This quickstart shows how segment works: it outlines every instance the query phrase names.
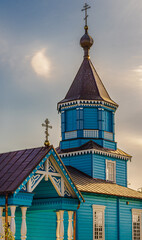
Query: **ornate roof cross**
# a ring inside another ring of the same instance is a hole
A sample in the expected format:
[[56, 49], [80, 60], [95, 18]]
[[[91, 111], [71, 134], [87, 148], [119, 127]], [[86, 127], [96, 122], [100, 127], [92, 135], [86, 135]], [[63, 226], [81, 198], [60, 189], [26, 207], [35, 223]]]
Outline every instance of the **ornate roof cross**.
[[48, 131], [50, 127], [51, 130], [52, 128], [53, 127], [49, 125], [50, 123], [48, 119], [48, 118], [44, 121], [46, 122], [41, 125], [44, 127], [45, 127], [45, 134], [46, 136], [44, 144], [45, 146], [49, 146], [50, 144], [48, 139], [49, 135]]
[[84, 5], [82, 10], [80, 11], [85, 11], [85, 16], [84, 21], [85, 19], [85, 26], [87, 26], [87, 20], [88, 16], [87, 13], [87, 9], [91, 8], [86, 2], [85, 5]]

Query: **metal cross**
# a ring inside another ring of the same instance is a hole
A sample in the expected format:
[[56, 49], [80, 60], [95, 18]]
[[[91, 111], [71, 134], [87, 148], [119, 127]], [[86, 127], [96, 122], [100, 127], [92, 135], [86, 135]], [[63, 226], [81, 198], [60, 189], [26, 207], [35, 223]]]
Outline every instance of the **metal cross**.
[[45, 131], [46, 139], [44, 143], [45, 146], [49, 146], [50, 144], [48, 139], [49, 135], [48, 130], [49, 128], [52, 129], [52, 126], [49, 125], [50, 123], [48, 119], [48, 118], [44, 121], [46, 122], [41, 125], [44, 127], [45, 127]]
[[84, 21], [85, 19], [85, 26], [87, 26], [87, 20], [88, 16], [87, 13], [87, 9], [91, 8], [86, 2], [85, 5], [84, 5], [82, 10], [80, 11], [85, 11], [85, 16]]

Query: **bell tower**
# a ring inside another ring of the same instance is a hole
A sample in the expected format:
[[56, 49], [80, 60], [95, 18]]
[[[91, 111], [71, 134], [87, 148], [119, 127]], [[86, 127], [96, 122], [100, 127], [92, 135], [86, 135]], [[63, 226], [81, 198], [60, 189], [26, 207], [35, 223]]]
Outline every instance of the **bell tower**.
[[64, 99], [58, 103], [58, 110], [61, 114], [61, 127], [62, 139], [60, 143], [60, 149], [62, 150], [80, 147], [82, 145], [90, 141], [93, 141], [101, 146], [105, 148], [116, 150], [117, 146], [115, 139], [115, 122], [114, 118], [115, 112], [118, 106], [110, 97], [100, 78], [93, 65], [90, 59], [89, 51], [92, 46], [94, 42], [92, 38], [88, 33], [87, 18], [87, 9], [90, 8], [86, 3], [82, 10], [85, 11], [85, 24], [84, 28], [85, 32], [80, 40], [80, 44], [84, 51], [83, 61]]

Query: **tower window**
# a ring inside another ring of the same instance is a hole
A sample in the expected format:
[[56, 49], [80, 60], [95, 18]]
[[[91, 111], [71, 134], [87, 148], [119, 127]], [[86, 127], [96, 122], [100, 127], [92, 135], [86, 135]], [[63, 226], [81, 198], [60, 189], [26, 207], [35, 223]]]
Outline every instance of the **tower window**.
[[110, 111], [104, 111], [104, 127], [105, 131], [110, 132], [112, 132], [112, 126], [113, 128], [112, 123], [112, 112]]
[[106, 160], [106, 179], [107, 181], [116, 182], [116, 161]]
[[66, 113], [66, 131], [72, 131], [76, 130], [77, 127], [76, 120], [77, 122], [76, 117], [76, 109], [70, 109], [72, 110], [67, 110]]

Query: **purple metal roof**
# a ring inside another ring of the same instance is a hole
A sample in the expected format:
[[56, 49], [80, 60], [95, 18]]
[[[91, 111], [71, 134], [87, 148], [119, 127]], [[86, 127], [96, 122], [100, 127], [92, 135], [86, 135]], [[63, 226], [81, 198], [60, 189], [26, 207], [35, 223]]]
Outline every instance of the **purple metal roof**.
[[71, 85], [71, 86], [65, 97], [62, 101], [59, 102], [59, 104], [62, 103], [75, 100], [95, 100], [104, 101], [112, 104], [116, 106], [118, 106], [110, 97], [100, 78], [97, 73], [92, 63], [89, 58], [84, 58], [84, 59], [78, 72], [74, 80]]
[[45, 156], [50, 150], [53, 147], [51, 146], [47, 147], [42, 147], [29, 149], [0, 154], [0, 194], [11, 193], [13, 193], [18, 187], [28, 176], [36, 167]]

